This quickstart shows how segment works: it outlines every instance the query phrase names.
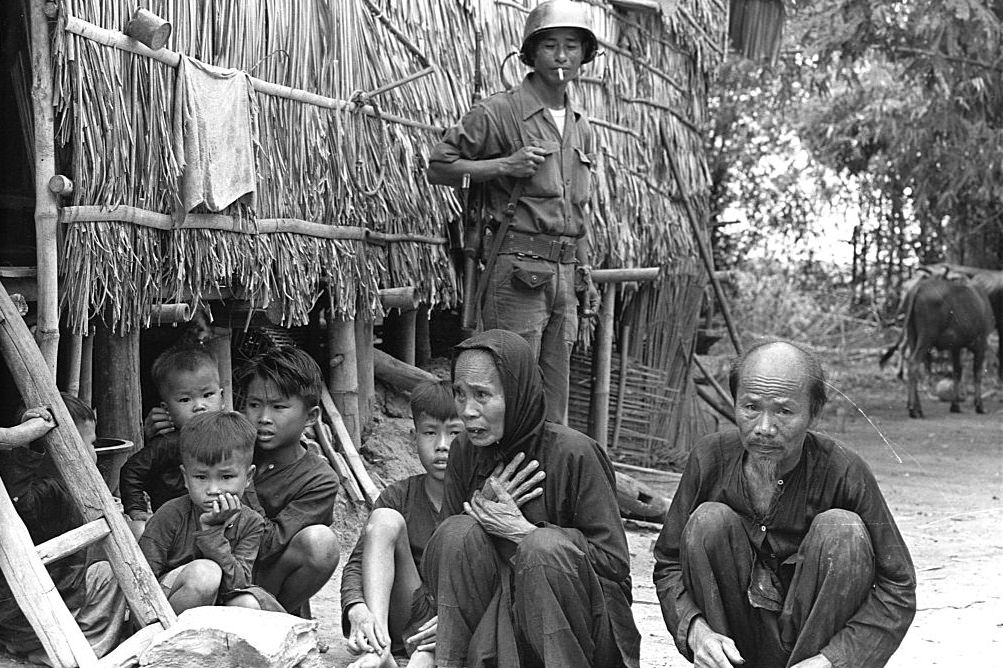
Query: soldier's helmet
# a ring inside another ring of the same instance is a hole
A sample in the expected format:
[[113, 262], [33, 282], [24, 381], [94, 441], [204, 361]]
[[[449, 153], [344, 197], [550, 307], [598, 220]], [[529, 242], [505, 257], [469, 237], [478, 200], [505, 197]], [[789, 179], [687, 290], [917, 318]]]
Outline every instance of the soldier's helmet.
[[532, 66], [534, 46], [537, 39], [544, 31], [559, 28], [571, 28], [583, 32], [583, 64], [589, 63], [595, 58], [598, 48], [597, 38], [587, 20], [587, 4], [570, 0], [545, 0], [531, 11], [526, 21], [519, 57], [524, 64]]

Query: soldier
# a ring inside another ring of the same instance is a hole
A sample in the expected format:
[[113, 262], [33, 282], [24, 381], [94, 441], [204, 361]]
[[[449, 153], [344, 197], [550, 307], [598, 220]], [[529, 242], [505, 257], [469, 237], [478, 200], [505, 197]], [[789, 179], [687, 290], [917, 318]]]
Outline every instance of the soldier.
[[520, 85], [478, 102], [432, 151], [428, 172], [429, 183], [461, 187], [465, 180], [480, 186], [486, 227], [482, 254], [486, 270], [476, 295], [466, 295], [467, 300], [481, 296], [483, 329], [504, 328], [522, 335], [530, 344], [543, 372], [548, 419], [566, 424], [571, 349], [577, 337], [579, 294], [583, 303], [583, 314], [593, 313], [599, 297], [592, 283], [586, 232], [590, 214], [593, 138], [591, 128], [583, 112], [574, 106], [567, 92], [568, 83], [578, 77], [581, 67], [595, 59], [598, 42], [585, 18], [586, 5], [566, 0], [547, 0], [535, 8], [527, 18], [520, 54], [522, 62], [533, 68]]

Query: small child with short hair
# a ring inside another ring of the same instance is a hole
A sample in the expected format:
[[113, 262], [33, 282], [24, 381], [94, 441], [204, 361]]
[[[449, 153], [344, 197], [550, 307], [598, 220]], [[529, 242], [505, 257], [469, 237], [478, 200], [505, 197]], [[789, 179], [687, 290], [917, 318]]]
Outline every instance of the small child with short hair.
[[254, 472], [253, 458], [255, 429], [243, 415], [234, 411], [213, 411], [193, 416], [180, 431], [181, 470], [188, 495], [167, 501], [150, 518], [139, 544], [173, 609], [178, 613], [196, 606], [219, 604], [277, 611], [283, 611], [271, 595], [251, 584], [253, 567], [264, 530], [264, 522], [259, 514], [241, 503], [241, 498]]
[[329, 463], [305, 449], [300, 440], [305, 428], [316, 423], [320, 414], [320, 394], [323, 388], [323, 380], [319, 366], [307, 353], [293, 346], [280, 346], [261, 353], [246, 364], [238, 375], [238, 386], [244, 399], [243, 413], [256, 428], [254, 481], [245, 498], [265, 519], [265, 529], [255, 568], [254, 581], [274, 595], [287, 611], [298, 615], [303, 604], [324, 586], [336, 569], [341, 554], [337, 538], [330, 527], [339, 481]]
[[426, 472], [391, 484], [381, 494], [343, 572], [341, 585], [342, 623], [350, 651], [361, 655], [349, 668], [389, 668], [397, 666], [390, 652], [405, 646], [414, 649], [409, 663], [410, 667], [434, 665], [435, 608], [424, 587], [419, 574], [424, 548], [440, 521], [439, 511], [442, 503], [446, 465], [452, 440], [465, 429], [457, 414], [449, 381], [426, 381], [412, 391], [411, 408], [414, 425], [412, 436], [419, 460]]
[[[120, 472], [120, 492], [124, 511], [131, 521], [133, 531], [137, 536], [141, 535], [145, 521], [166, 502], [185, 495], [185, 486], [180, 469], [179, 432], [194, 416], [206, 411], [220, 411], [224, 406], [217, 362], [209, 350], [199, 344], [188, 344], [170, 348], [157, 357], [152, 367], [152, 376], [161, 398], [160, 408], [152, 411], [146, 425], [146, 444], [143, 449], [129, 457]], [[144, 493], [149, 497], [149, 508]]]

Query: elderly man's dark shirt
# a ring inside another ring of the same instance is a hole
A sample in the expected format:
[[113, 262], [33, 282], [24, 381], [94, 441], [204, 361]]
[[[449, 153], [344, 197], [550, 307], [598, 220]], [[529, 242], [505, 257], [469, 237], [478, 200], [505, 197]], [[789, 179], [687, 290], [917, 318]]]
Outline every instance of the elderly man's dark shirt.
[[681, 535], [692, 512], [705, 501], [725, 503], [740, 515], [748, 536], [762, 562], [777, 573], [786, 586], [789, 582], [799, 547], [816, 515], [830, 509], [844, 509], [858, 514], [866, 526], [874, 549], [876, 575], [872, 594], [822, 651], [835, 665], [883, 665], [897, 647], [912, 620], [915, 610], [915, 572], [907, 549], [871, 471], [859, 456], [826, 436], [808, 432], [799, 464], [778, 483], [779, 495], [766, 515], [759, 515], [750, 503], [743, 472], [743, 448], [737, 430], [708, 435], [694, 447], [656, 545], [654, 578], [663, 615], [680, 651], [687, 655], [687, 636], [692, 619], [701, 612], [683, 585], [680, 557]]

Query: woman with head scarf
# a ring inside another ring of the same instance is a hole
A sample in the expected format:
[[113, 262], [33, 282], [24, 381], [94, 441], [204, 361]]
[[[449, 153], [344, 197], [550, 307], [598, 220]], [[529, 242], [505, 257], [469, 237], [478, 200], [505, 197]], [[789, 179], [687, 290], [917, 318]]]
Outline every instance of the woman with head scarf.
[[[421, 569], [437, 604], [436, 663], [440, 668], [545, 666], [549, 668], [637, 666], [640, 639], [631, 614], [630, 556], [616, 500], [614, 473], [609, 459], [594, 441], [572, 429], [547, 421], [542, 376], [529, 346], [518, 334], [492, 329], [459, 344], [454, 364], [454, 395], [465, 429], [450, 450], [441, 523], [428, 545]], [[533, 493], [526, 493], [527, 486], [537, 486]]]

